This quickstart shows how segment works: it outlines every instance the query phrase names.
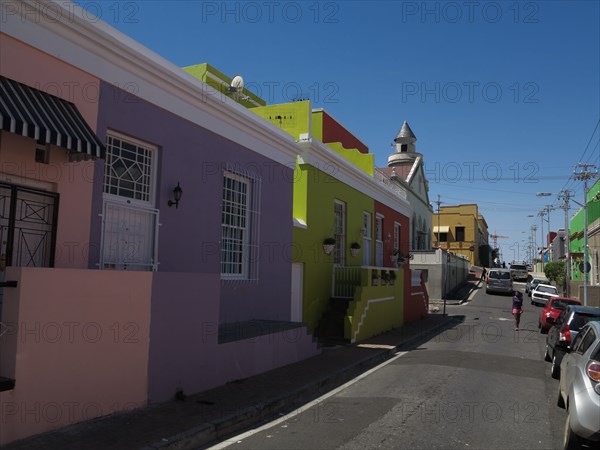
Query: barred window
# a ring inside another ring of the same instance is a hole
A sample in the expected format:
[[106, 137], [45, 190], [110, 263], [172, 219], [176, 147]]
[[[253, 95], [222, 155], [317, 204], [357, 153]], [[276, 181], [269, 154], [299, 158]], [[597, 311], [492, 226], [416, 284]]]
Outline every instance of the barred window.
[[221, 279], [226, 280], [258, 280], [258, 244], [260, 188], [260, 180], [248, 173], [238, 173], [226, 170], [223, 177], [222, 206], [221, 268]]
[[153, 173], [153, 149], [143, 145], [131, 139], [125, 140], [118, 137], [108, 135], [107, 140], [107, 148], [105, 166], [104, 193], [151, 203], [152, 199]]

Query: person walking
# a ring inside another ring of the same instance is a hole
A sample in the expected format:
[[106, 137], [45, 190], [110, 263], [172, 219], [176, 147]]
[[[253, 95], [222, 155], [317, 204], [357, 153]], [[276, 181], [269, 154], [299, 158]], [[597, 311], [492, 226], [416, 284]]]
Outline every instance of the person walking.
[[481, 274], [481, 281], [484, 282], [485, 280], [485, 276], [486, 278], [487, 271], [485, 267], [484, 266]]
[[523, 311], [523, 296], [522, 292], [514, 290], [514, 294], [513, 299], [512, 313], [515, 319], [515, 330], [518, 331], [520, 323], [520, 318]]

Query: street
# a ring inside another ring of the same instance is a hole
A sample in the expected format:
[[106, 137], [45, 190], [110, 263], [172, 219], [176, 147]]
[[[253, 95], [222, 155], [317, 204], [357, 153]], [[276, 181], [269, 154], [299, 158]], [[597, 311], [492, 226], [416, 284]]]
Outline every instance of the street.
[[[214, 448], [259, 449], [299, 449], [444, 448], [552, 449], [562, 447], [565, 412], [556, 406], [558, 382], [549, 376], [549, 364], [542, 359], [546, 336], [539, 333], [537, 323], [540, 308], [531, 305], [526, 294], [520, 331], [514, 331], [510, 296], [486, 294], [484, 289], [478, 289], [468, 304], [448, 307], [448, 314], [457, 317], [457, 324], [413, 350], [402, 353], [366, 374], [310, 404], [259, 428], [231, 438]], [[516, 287], [523, 290], [522, 283], [515, 283]]]

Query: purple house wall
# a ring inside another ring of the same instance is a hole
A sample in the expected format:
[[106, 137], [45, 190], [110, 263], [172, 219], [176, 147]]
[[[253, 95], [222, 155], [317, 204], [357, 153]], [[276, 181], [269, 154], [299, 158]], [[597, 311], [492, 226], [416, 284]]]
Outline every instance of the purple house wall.
[[[292, 205], [293, 169], [277, 163], [214, 133], [182, 119], [158, 107], [121, 90], [110, 84], [101, 82], [101, 99], [98, 116], [98, 136], [105, 140], [106, 130], [112, 130], [159, 146], [156, 208], [160, 209], [160, 224], [158, 246], [159, 271], [220, 274], [221, 202], [223, 183], [222, 169], [228, 164], [260, 172], [262, 180], [260, 220], [260, 245], [259, 281], [247, 284], [222, 284], [219, 323], [233, 322], [252, 319], [290, 320], [290, 297], [291, 263], [287, 249], [292, 241]], [[94, 186], [93, 219], [91, 234], [92, 248], [100, 249], [102, 198], [102, 180], [98, 179]], [[183, 190], [181, 205], [177, 209], [167, 207], [167, 201], [172, 198], [172, 191], [179, 181]], [[97, 267], [99, 254], [90, 251], [90, 268]]]
[[[306, 358], [318, 353], [317, 347], [303, 327], [297, 330], [302, 332], [290, 339], [289, 331], [219, 344], [219, 325], [255, 319], [286, 321], [290, 319], [291, 262], [288, 253], [292, 237], [292, 207], [293, 169], [271, 160], [146, 101], [132, 96], [105, 82], [101, 82], [101, 98], [98, 116], [98, 136], [105, 141], [109, 130], [158, 146], [157, 196], [154, 207], [160, 210], [158, 246], [158, 271], [153, 278], [152, 288], [148, 385], [148, 397], [150, 402], [169, 400], [178, 389], [188, 393], [197, 392]], [[221, 205], [223, 185], [223, 169], [228, 163], [237, 168], [253, 169], [261, 175], [260, 238], [260, 256], [258, 280], [246, 283], [222, 282], [220, 273]], [[94, 183], [91, 235], [92, 249], [100, 249], [103, 179], [99, 176]], [[168, 203], [178, 182], [183, 190], [179, 208], [169, 207]], [[90, 252], [89, 268], [98, 268], [99, 251]], [[103, 173], [103, 161], [96, 161], [99, 174]]]

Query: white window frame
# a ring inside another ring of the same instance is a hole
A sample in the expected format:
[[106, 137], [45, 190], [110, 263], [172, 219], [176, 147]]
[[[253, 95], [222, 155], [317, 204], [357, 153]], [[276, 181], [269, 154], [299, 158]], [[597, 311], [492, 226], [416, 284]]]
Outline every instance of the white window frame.
[[120, 133], [109, 130], [106, 135], [107, 143], [107, 156], [106, 161], [109, 161], [110, 151], [110, 146], [109, 142], [110, 138], [128, 142], [131, 144], [149, 151], [151, 156], [150, 171], [146, 174], [149, 178], [148, 199], [142, 200], [107, 192], [107, 171], [110, 167], [105, 163], [103, 182], [103, 194], [104, 198], [109, 198], [113, 201], [122, 202], [129, 204], [136, 204], [140, 206], [148, 206], [153, 207], [155, 204], [156, 196], [157, 174], [157, 161], [158, 147], [149, 143], [140, 140]]
[[372, 242], [372, 214], [367, 211], [363, 211], [363, 266], [372, 266], [372, 255], [373, 251]]
[[346, 203], [336, 199], [334, 201], [334, 237], [336, 241], [335, 246], [334, 265], [339, 266], [344, 266], [346, 253], [345, 251], [346, 243]]
[[[107, 192], [107, 174], [108, 166], [104, 166], [101, 244], [99, 269], [158, 270], [158, 244], [159, 210], [154, 207], [156, 196], [158, 147], [130, 136], [109, 130], [106, 135], [107, 145], [107, 160], [110, 160], [113, 147], [110, 143], [110, 139], [117, 139], [144, 149], [148, 153], [149, 161], [149, 169], [146, 173], [147, 181], [147, 199], [139, 199]], [[139, 258], [146, 253], [146, 258]], [[141, 248], [141, 253], [136, 249]]]
[[395, 221], [394, 224], [394, 232], [393, 239], [394, 250], [396, 250], [399, 252], [401, 251], [400, 244], [401, 228], [401, 224]]
[[375, 217], [375, 264], [378, 268], [383, 266], [383, 232], [384, 216], [377, 213]]
[[[221, 227], [220, 264], [221, 280], [233, 282], [246, 281], [258, 281], [259, 255], [259, 232], [260, 226], [259, 222], [260, 200], [260, 179], [249, 172], [228, 168], [223, 173], [223, 184], [221, 194]], [[225, 185], [228, 178], [246, 186], [245, 203], [237, 202], [231, 203], [231, 210], [239, 209], [243, 205], [245, 211], [243, 217], [244, 227], [223, 223], [223, 218], [226, 213], [235, 219], [235, 215], [225, 211]], [[228, 251], [225, 247], [226, 240], [230, 238], [226, 233], [232, 230], [242, 230], [241, 245], [241, 259], [238, 264], [232, 256], [237, 250]], [[228, 268], [235, 268], [239, 263], [241, 270], [229, 271]]]

